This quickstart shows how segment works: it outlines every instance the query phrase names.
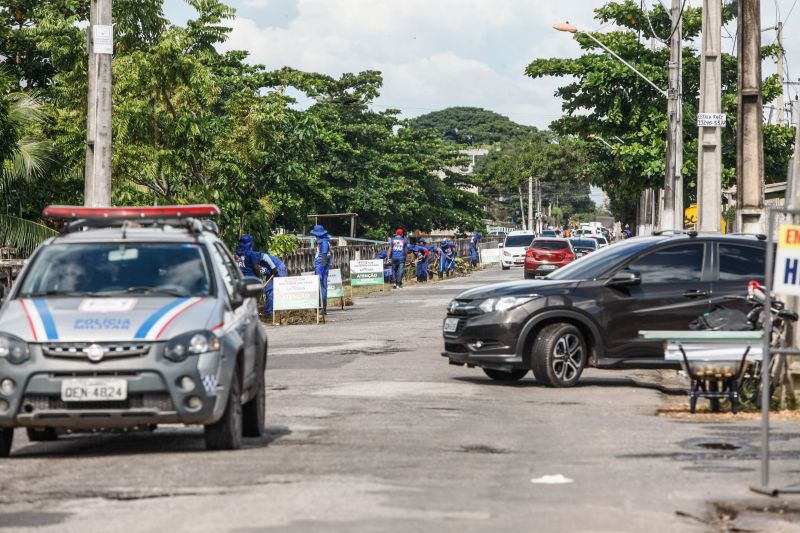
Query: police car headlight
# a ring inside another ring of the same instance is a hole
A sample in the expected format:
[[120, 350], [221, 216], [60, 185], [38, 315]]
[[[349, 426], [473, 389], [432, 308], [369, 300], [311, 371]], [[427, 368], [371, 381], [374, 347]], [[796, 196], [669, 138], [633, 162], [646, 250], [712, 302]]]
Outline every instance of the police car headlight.
[[180, 335], [172, 339], [168, 342], [164, 352], [164, 356], [171, 361], [178, 362], [184, 361], [189, 356], [219, 350], [220, 344], [219, 338], [212, 331], [196, 331]]
[[0, 358], [4, 358], [13, 364], [20, 364], [26, 361], [30, 358], [30, 352], [27, 343], [16, 336], [4, 333], [0, 333]]

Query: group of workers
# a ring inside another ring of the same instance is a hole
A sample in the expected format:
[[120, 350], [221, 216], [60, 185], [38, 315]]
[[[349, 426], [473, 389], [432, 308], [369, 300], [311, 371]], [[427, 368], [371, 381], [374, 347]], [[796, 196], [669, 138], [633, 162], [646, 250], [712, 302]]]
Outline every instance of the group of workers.
[[[412, 244], [406, 239], [403, 229], [397, 229], [386, 250], [381, 250], [377, 258], [384, 260], [384, 277], [386, 282], [393, 284], [394, 288], [402, 288], [405, 265], [410, 255], [416, 262], [416, 277], [418, 282], [427, 282], [430, 277], [430, 259], [435, 259], [439, 277], [449, 277], [455, 272], [457, 252], [455, 242], [445, 241], [438, 245], [428, 245], [426, 238], [419, 238]], [[286, 266], [279, 258], [268, 253], [254, 250], [252, 235], [244, 234], [240, 238], [234, 257], [243, 275], [266, 278], [265, 289], [266, 302], [264, 311], [268, 315], [272, 315], [274, 298], [273, 281], [275, 277], [283, 277], [289, 275]], [[315, 238], [315, 247], [314, 272], [320, 279], [322, 313], [326, 313], [328, 277], [332, 256], [329, 233], [322, 225], [315, 225], [310, 232]], [[479, 262], [478, 249], [482, 235], [476, 231], [472, 235], [469, 246], [471, 263], [474, 267]]]
[[[234, 257], [243, 275], [266, 278], [265, 289], [265, 315], [272, 315], [274, 310], [274, 295], [273, 282], [274, 278], [287, 276], [288, 272], [284, 263], [277, 257], [268, 253], [254, 250], [252, 235], [244, 234], [240, 238]], [[314, 263], [315, 273], [320, 279], [322, 307], [323, 315], [326, 311], [328, 277], [331, 261], [331, 254], [330, 237], [324, 227], [316, 224], [312, 229], [310, 233], [315, 236], [315, 247], [316, 251]]]
[[[414, 259], [416, 266], [416, 275], [417, 281], [422, 283], [427, 282], [432, 275], [430, 271], [431, 259], [434, 259], [439, 277], [449, 277], [455, 272], [457, 252], [455, 243], [446, 240], [438, 245], [428, 245], [426, 238], [418, 238], [415, 243], [411, 243], [406, 239], [403, 228], [398, 228], [391, 240], [387, 250], [381, 250], [376, 258], [384, 261], [384, 280], [395, 288], [402, 288], [406, 261], [410, 256]], [[470, 241], [470, 259], [472, 266], [477, 265], [479, 243], [482, 236], [479, 232], [474, 231]]]

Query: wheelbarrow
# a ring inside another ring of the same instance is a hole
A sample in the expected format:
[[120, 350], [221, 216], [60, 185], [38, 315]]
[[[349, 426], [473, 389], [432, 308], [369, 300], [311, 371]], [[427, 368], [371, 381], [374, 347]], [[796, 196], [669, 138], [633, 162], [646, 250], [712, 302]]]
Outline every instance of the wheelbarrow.
[[693, 330], [675, 331], [648, 330], [638, 332], [644, 340], [664, 341], [665, 361], [680, 361], [682, 367], [690, 379], [690, 412], [695, 413], [698, 398], [706, 398], [710, 400], [712, 411], [719, 412], [720, 399], [729, 399], [733, 414], [738, 412], [739, 390], [742, 379], [749, 364], [762, 359], [763, 344], [761, 331], [697, 331]]

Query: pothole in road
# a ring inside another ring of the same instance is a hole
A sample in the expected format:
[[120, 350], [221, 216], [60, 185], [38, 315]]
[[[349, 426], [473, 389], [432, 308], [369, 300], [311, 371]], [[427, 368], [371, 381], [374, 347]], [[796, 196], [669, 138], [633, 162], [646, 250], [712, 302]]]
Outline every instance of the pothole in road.
[[718, 450], [737, 450], [741, 448], [741, 446], [725, 442], [707, 442], [696, 445], [699, 447], [707, 449]]
[[505, 454], [510, 453], [506, 450], [487, 445], [465, 445], [460, 447], [460, 451], [464, 453], [479, 454]]

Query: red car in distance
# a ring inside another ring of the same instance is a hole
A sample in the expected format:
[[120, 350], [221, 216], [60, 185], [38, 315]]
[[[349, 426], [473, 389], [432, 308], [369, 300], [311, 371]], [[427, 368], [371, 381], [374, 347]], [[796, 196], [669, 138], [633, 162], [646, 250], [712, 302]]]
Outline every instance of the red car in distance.
[[569, 240], [560, 238], [536, 238], [531, 244], [526, 253], [524, 265], [524, 275], [525, 279], [532, 279], [545, 276], [575, 260], [575, 253]]

